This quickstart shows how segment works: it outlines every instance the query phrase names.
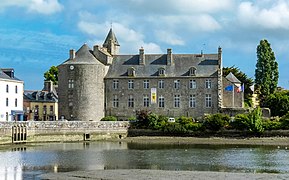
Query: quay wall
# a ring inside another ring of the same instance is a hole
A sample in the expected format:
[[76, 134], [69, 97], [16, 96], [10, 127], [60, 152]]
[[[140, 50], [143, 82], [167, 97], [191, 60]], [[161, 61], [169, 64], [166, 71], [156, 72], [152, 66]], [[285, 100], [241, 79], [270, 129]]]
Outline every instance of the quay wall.
[[29, 121], [25, 122], [0, 122], [0, 144], [5, 144], [27, 142], [47, 142], [82, 141], [87, 141], [100, 140], [114, 138], [121, 138], [126, 137], [128, 132], [129, 122], [125, 121], [108, 122], [104, 121], [46, 121]]

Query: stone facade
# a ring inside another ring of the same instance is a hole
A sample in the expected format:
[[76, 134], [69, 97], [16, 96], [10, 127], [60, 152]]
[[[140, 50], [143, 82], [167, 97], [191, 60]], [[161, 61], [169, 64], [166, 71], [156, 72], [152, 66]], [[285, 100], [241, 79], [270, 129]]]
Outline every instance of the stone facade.
[[[173, 54], [171, 49], [167, 49], [167, 54], [146, 54], [143, 48], [139, 49], [139, 54], [133, 55], [119, 55], [118, 52], [120, 46], [111, 28], [102, 47], [98, 46], [94, 46], [92, 50], [85, 44], [75, 53], [73, 49], [70, 52], [70, 58], [59, 66], [59, 115], [64, 117], [69, 120], [79, 120], [83, 121], [96, 120], [100, 120], [104, 116], [116, 116], [120, 119], [125, 120], [130, 117], [135, 116], [137, 111], [142, 110], [147, 110], [159, 114], [172, 117], [183, 116], [190, 116], [197, 117], [206, 114], [219, 112], [229, 100], [223, 99], [224, 87], [222, 73], [222, 48], [218, 49], [217, 53], [213, 54]], [[238, 101], [236, 98], [236, 106], [243, 107]], [[228, 83], [226, 79], [224, 83]]]

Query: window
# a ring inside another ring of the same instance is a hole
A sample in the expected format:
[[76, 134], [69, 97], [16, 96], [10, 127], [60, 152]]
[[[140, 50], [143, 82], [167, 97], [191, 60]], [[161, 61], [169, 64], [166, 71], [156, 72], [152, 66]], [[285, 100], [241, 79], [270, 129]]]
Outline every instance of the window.
[[35, 106], [34, 114], [37, 115], [38, 115], [39, 111], [39, 107], [40, 106], [36, 105]]
[[194, 94], [192, 95], [190, 95], [189, 104], [190, 109], [191, 108], [195, 108], [196, 106], [196, 95]]
[[10, 99], [6, 98], [6, 107], [10, 106], [9, 105], [9, 100]]
[[129, 95], [128, 102], [128, 107], [134, 107], [134, 99], [132, 95]]
[[158, 72], [159, 76], [165, 76], [165, 69], [163, 68], [159, 68]]
[[211, 94], [206, 94], [205, 99], [205, 104], [207, 108], [212, 107], [212, 99]]
[[135, 70], [132, 66], [131, 68], [128, 68], [127, 73], [128, 71], [128, 76], [136, 77], [135, 76]]
[[208, 89], [212, 88], [212, 84], [210, 79], [207, 79], [205, 82], [205, 87]]
[[17, 95], [18, 91], [18, 88], [16, 84], [15, 88], [15, 92]]
[[175, 108], [179, 108], [180, 106], [180, 95], [174, 95], [174, 106]]
[[9, 119], [9, 115], [7, 111], [6, 113], [6, 121], [10, 120]]
[[159, 107], [164, 107], [165, 103], [165, 100], [163, 96], [160, 96], [159, 99]]
[[15, 99], [15, 107], [17, 107], [18, 103], [18, 101], [16, 97]]
[[134, 81], [132, 80], [128, 80], [128, 89], [134, 89]]
[[180, 89], [180, 80], [175, 80], [174, 83], [174, 88], [176, 89]]
[[165, 88], [164, 87], [164, 80], [159, 80], [158, 83], [158, 87], [161, 89]]
[[43, 115], [46, 115], [47, 111], [47, 106], [45, 104], [43, 107]]
[[195, 67], [191, 67], [189, 70], [189, 75], [191, 76], [195, 76], [196, 74], [196, 68]]
[[149, 80], [144, 80], [143, 83], [143, 88], [145, 89], [149, 89]]
[[118, 89], [119, 87], [119, 81], [117, 80], [113, 80], [113, 89]]
[[190, 80], [189, 83], [189, 88], [192, 89], [196, 89], [196, 80]]
[[54, 110], [52, 104], [50, 107], [50, 114], [54, 114], [53, 113]]
[[9, 93], [9, 85], [6, 85], [6, 92]]
[[73, 89], [74, 87], [74, 80], [70, 79], [68, 81], [68, 87], [69, 89]]
[[115, 108], [119, 107], [119, 100], [117, 95], [113, 95], [113, 107]]
[[149, 96], [148, 95], [144, 95], [143, 97], [143, 101], [144, 107], [149, 107]]

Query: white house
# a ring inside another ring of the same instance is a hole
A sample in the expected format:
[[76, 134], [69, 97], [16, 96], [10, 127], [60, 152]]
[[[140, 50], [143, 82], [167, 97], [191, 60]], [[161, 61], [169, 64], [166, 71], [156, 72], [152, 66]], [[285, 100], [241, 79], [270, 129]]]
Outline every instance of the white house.
[[0, 69], [0, 121], [22, 121], [23, 119], [23, 92], [24, 82], [14, 76], [14, 69], [10, 68], [8, 69]]

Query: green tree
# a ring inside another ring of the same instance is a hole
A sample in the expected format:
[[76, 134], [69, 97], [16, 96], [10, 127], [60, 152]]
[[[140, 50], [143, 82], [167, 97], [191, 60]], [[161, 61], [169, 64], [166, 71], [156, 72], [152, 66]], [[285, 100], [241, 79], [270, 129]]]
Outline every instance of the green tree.
[[44, 76], [45, 80], [49, 81], [50, 80], [54, 83], [52, 84], [56, 84], [54, 85], [58, 84], [58, 68], [55, 66], [51, 66], [49, 70], [44, 73]]
[[241, 71], [240, 70], [238, 67], [232, 66], [230, 67], [224, 67], [223, 70], [223, 76], [226, 77], [231, 71], [236, 77], [236, 78], [240, 80], [244, 85], [244, 101], [247, 106], [251, 107], [252, 105], [252, 95], [253, 93], [251, 89], [250, 90], [250, 86], [254, 85], [253, 84], [253, 79], [248, 77], [246, 74]]
[[264, 104], [266, 107], [270, 108], [272, 117], [273, 116], [278, 116], [280, 117], [285, 115], [289, 110], [289, 92], [288, 90], [285, 90], [281, 91], [276, 91], [275, 93], [271, 94], [265, 99]]
[[256, 89], [257, 89], [259, 93], [260, 105], [264, 107], [264, 101], [267, 96], [275, 92], [275, 91], [277, 87], [279, 75], [278, 70], [278, 64], [276, 61], [274, 53], [270, 46], [270, 43], [265, 39], [260, 41], [260, 43], [257, 47], [257, 60], [255, 72], [255, 81]]

